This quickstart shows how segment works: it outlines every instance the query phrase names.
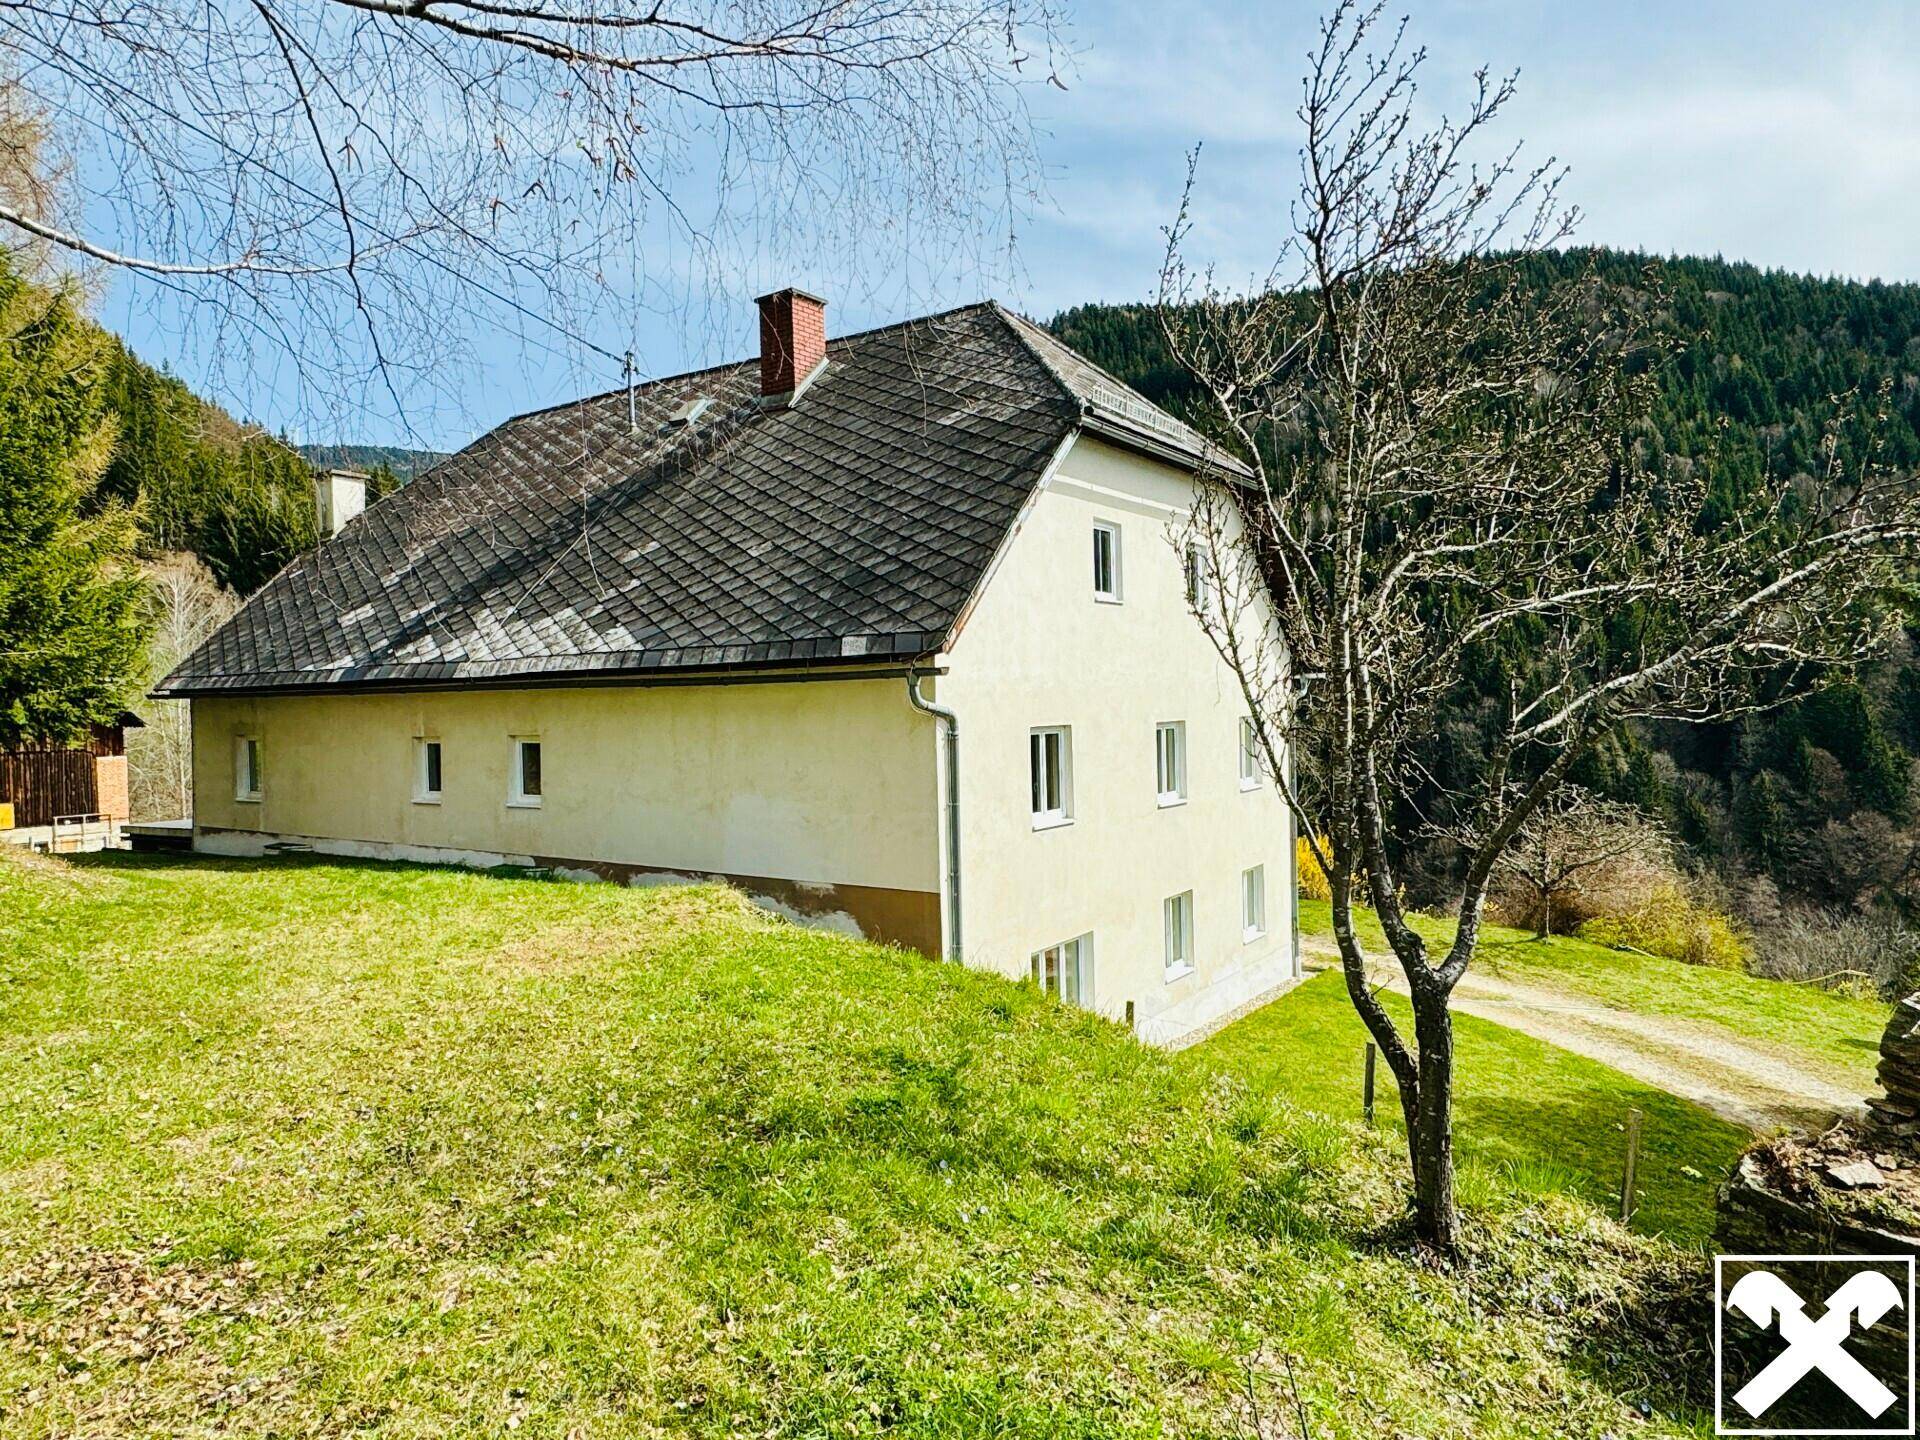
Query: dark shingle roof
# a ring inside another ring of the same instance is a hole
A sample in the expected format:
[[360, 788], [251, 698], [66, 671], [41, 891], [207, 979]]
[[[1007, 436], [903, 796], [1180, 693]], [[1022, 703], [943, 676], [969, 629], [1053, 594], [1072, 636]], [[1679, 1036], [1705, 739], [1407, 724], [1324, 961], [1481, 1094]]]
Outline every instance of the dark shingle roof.
[[[318, 549], [294, 561], [163, 682], [156, 694], [174, 696], [346, 684], [475, 683], [672, 669], [912, 658], [942, 647], [1019, 510], [1063, 440], [1082, 425], [1194, 465], [1220, 462], [1200, 437], [1024, 320], [988, 303], [831, 342], [828, 366], [790, 410], [759, 405], [757, 360], [651, 383], [637, 391], [638, 432], [629, 430], [626, 390], [514, 418], [380, 502]], [[667, 417], [701, 394], [714, 400], [694, 427], [667, 428]]]

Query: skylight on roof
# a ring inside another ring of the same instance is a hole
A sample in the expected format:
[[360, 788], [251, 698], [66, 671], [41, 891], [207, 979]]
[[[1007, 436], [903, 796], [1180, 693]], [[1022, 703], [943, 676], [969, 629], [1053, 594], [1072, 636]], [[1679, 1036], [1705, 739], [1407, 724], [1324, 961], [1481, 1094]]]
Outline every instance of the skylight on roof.
[[713, 397], [703, 394], [691, 397], [682, 403], [666, 420], [666, 428], [676, 428], [692, 424], [713, 404]]

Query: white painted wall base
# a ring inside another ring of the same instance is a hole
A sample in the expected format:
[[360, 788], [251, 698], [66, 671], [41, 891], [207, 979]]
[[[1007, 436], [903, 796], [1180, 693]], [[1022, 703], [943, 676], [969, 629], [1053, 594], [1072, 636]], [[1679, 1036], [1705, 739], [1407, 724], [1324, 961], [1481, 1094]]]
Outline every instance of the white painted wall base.
[[1138, 1022], [1135, 1033], [1144, 1043], [1177, 1050], [1202, 1040], [1239, 1015], [1280, 994], [1299, 980], [1300, 974], [1290, 954], [1283, 948], [1277, 955], [1224, 976], [1185, 1000]]
[[197, 853], [254, 859], [266, 855], [275, 845], [298, 845], [317, 853], [348, 858], [481, 868], [504, 866], [536, 867], [537, 862], [532, 855], [353, 840], [267, 832], [211, 831], [195, 828], [193, 847]]

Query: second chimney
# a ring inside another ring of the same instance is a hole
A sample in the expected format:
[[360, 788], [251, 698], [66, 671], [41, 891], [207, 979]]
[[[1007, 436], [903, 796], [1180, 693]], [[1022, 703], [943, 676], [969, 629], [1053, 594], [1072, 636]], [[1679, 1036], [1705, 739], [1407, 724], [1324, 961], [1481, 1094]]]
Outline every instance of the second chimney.
[[366, 473], [355, 469], [335, 468], [315, 473], [316, 516], [319, 538], [323, 540], [331, 538], [347, 523], [365, 510], [368, 479]]
[[790, 287], [759, 297], [761, 349], [761, 395], [772, 404], [791, 404], [824, 366], [826, 358], [825, 301], [809, 293]]

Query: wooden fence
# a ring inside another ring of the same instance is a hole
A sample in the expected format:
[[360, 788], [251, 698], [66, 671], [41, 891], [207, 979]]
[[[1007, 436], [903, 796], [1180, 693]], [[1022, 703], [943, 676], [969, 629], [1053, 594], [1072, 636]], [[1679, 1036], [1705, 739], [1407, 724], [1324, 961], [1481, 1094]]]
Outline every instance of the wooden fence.
[[14, 824], [19, 827], [48, 825], [55, 817], [87, 813], [98, 810], [96, 758], [88, 749], [61, 749], [0, 750], [0, 802], [10, 801], [14, 808]]

